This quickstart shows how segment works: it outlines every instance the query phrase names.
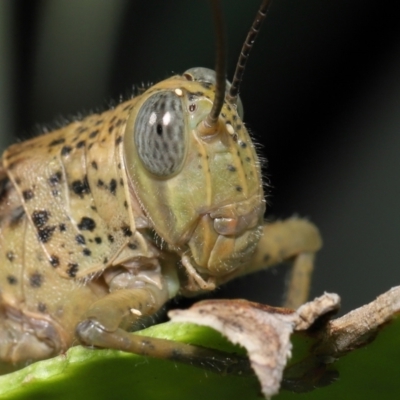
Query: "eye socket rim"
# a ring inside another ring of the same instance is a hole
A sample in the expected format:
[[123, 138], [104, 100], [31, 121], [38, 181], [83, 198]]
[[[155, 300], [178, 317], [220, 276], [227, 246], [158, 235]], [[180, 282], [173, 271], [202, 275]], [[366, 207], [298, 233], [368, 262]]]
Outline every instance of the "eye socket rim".
[[[133, 129], [133, 138], [131, 139], [134, 145], [136, 154], [141, 165], [147, 173], [158, 179], [169, 179], [179, 173], [181, 170], [187, 157], [188, 149], [187, 127], [186, 114], [184, 110], [185, 105], [182, 96], [177, 95], [174, 90], [170, 90], [160, 90], [154, 93], [151, 93], [140, 105], [139, 109], [136, 114], [134, 123], [131, 129]], [[171, 96], [179, 105], [178, 110], [174, 109], [166, 109], [161, 117], [157, 116], [158, 120], [153, 124], [155, 128], [153, 133], [158, 137], [165, 136], [164, 132], [159, 133], [157, 128], [161, 125], [163, 118], [167, 112], [175, 113], [172, 124], [176, 118], [181, 121], [181, 131], [180, 138], [177, 139], [179, 150], [179, 140], [182, 139], [181, 154], [177, 152], [172, 153], [174, 156], [179, 155], [173, 159], [177, 160], [171, 168], [166, 167], [167, 171], [164, 172], [152, 167], [152, 164], [148, 162], [150, 158], [143, 157], [143, 152], [144, 148], [140, 145], [139, 140], [140, 131], [139, 124], [141, 114], [146, 106], [150, 106], [150, 110], [146, 111], [150, 116], [154, 111], [154, 106], [158, 101], [153, 99], [162, 95], [167, 96]]]

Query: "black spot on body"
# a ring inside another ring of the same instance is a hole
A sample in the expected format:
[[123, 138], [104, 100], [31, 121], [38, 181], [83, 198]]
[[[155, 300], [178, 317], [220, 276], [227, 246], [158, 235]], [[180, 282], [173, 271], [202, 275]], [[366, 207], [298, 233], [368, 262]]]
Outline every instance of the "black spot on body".
[[43, 277], [40, 273], [36, 272], [31, 275], [29, 279], [30, 286], [34, 288], [38, 288], [42, 286], [43, 281]]
[[246, 142], [240, 141], [239, 144], [241, 148], [246, 148], [247, 146]]
[[111, 194], [116, 195], [117, 181], [115, 179], [111, 179], [109, 186], [109, 190]]
[[242, 129], [242, 125], [241, 124], [237, 124], [236, 126], [236, 130], [238, 130], [238, 131]]
[[19, 282], [18, 281], [16, 277], [12, 275], [8, 275], [7, 278], [8, 283], [11, 285], [15, 285]]
[[86, 244], [86, 242], [85, 237], [81, 234], [79, 234], [75, 236], [75, 239], [77, 243], [82, 245]]
[[61, 154], [62, 156], [66, 156], [69, 155], [72, 150], [72, 147], [67, 145], [63, 146], [61, 150]]
[[237, 185], [235, 189], [237, 190], [235, 191], [242, 192], [243, 188], [242, 187], [238, 185], [238, 187]]
[[90, 256], [92, 252], [91, 251], [90, 249], [86, 248], [84, 249], [83, 250], [83, 254], [86, 256]]
[[60, 139], [56, 139], [49, 143], [49, 146], [55, 146], [61, 144], [65, 142], [65, 138], [58, 138]]
[[92, 231], [95, 229], [96, 225], [95, 221], [91, 218], [87, 217], [82, 217], [82, 218], [79, 224], [78, 223], [78, 228], [81, 230], [87, 230]]
[[109, 242], [112, 243], [114, 242], [114, 238], [110, 233], [107, 237]]
[[106, 256], [103, 260], [103, 264], [107, 264], [108, 263], [108, 259]]
[[80, 134], [86, 131], [87, 131], [88, 128], [84, 126], [80, 126], [77, 130], [77, 133]]
[[100, 178], [97, 182], [97, 186], [100, 187], [104, 186], [104, 183]]
[[95, 237], [94, 239], [97, 244], [101, 244], [102, 242], [102, 238], [100, 237]]
[[49, 178], [49, 182], [50, 186], [55, 186], [59, 184], [61, 180], [62, 176], [62, 175], [61, 171], [57, 171], [56, 173], [52, 174]]
[[93, 138], [97, 136], [99, 132], [99, 130], [96, 130], [94, 131], [89, 134], [89, 138]]
[[91, 166], [92, 164], [92, 167], [96, 170], [98, 170], [98, 166], [96, 162], [97, 161], [92, 161]]
[[128, 226], [124, 226], [120, 229], [122, 229], [124, 236], [128, 237], [132, 236], [132, 232], [130, 228]]
[[71, 278], [75, 277], [77, 273], [79, 268], [78, 264], [74, 263], [69, 263], [68, 266], [67, 273]]
[[83, 196], [89, 193], [90, 193], [90, 187], [86, 176], [81, 180], [77, 180], [73, 182], [72, 183], [72, 189], [74, 192], [76, 194], [82, 198], [83, 198]]
[[108, 129], [109, 134], [113, 134], [112, 133], [114, 129], [114, 125], [110, 125]]
[[34, 192], [32, 190], [28, 189], [29, 190], [24, 190], [22, 193], [24, 200], [27, 201], [31, 200], [34, 196]]
[[45, 226], [49, 219], [50, 215], [48, 211], [44, 210], [37, 210], [32, 213], [32, 220], [36, 228], [41, 228]]
[[60, 261], [58, 256], [54, 255], [51, 255], [50, 258], [50, 262], [51, 266], [55, 268], [59, 266], [60, 265]]
[[14, 252], [10, 251], [9, 250], [6, 254], [6, 258], [11, 262], [13, 262], [14, 258], [15, 260], [15, 256]]
[[228, 171], [232, 172], [235, 172], [237, 170], [236, 167], [230, 164], [229, 163], [227, 167]]
[[126, 208], [128, 208], [128, 204], [126, 200], [124, 202], [124, 208], [128, 209]]
[[54, 231], [57, 228], [54, 226], [45, 226], [47, 227], [39, 228], [38, 231], [38, 236], [39, 240], [43, 243], [48, 243], [46, 242], [50, 241]]
[[47, 311], [47, 308], [45, 304], [41, 302], [39, 302], [37, 308], [39, 312], [44, 313]]
[[123, 140], [121, 136], [118, 136], [116, 140], [115, 139], [115, 144], [118, 145], [123, 141], [121, 140]]
[[59, 224], [59, 228], [60, 232], [65, 232], [66, 230], [66, 225], [64, 223], [60, 223], [62, 224]]
[[128, 247], [132, 250], [136, 250], [138, 246], [136, 245], [138, 244], [132, 243], [128, 243]]
[[247, 157], [245, 158], [246, 162], [250, 162], [251, 160], [251, 158], [249, 157]]
[[81, 141], [80, 141], [76, 144], [76, 148], [78, 149], [84, 147], [85, 145], [85, 141], [83, 140]]

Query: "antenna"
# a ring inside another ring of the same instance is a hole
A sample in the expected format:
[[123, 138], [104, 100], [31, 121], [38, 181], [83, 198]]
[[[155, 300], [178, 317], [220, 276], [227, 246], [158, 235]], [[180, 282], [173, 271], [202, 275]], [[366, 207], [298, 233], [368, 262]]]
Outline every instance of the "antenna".
[[244, 72], [249, 55], [262, 24], [266, 16], [267, 10], [273, 0], [263, 0], [263, 1], [258, 11], [244, 43], [241, 51], [232, 82], [227, 98], [231, 103], [236, 104], [240, 85], [241, 84]]
[[218, 118], [222, 108], [225, 99], [226, 81], [226, 44], [222, 12], [220, 0], [212, 0], [212, 10], [215, 30], [216, 42], [216, 64], [215, 68], [216, 78], [215, 95], [211, 111], [203, 122], [203, 129], [201, 129], [203, 135], [213, 134], [218, 122]]

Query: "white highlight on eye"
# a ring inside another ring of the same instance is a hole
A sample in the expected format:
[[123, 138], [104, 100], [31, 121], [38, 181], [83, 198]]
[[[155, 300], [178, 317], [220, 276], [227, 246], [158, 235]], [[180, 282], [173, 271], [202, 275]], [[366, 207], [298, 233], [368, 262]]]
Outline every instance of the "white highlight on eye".
[[174, 90], [174, 91], [177, 96], [181, 96], [183, 95], [183, 91], [180, 89], [178, 88]]
[[229, 134], [233, 135], [235, 132], [233, 126], [230, 124], [226, 124], [226, 128]]
[[149, 123], [150, 125], [154, 125], [155, 121], [156, 123], [157, 116], [155, 112], [153, 112], [150, 114]]
[[163, 117], [163, 122], [164, 126], [166, 126], [170, 123], [171, 119], [171, 114], [170, 112], [166, 112]]

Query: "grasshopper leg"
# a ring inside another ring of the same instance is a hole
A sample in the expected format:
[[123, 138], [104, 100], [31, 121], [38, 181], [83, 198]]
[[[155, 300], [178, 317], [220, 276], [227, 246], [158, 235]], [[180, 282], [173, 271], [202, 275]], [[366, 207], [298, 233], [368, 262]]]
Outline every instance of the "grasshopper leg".
[[90, 307], [76, 329], [76, 335], [80, 342], [85, 345], [103, 348], [109, 348], [134, 353], [140, 355], [182, 362], [219, 373], [235, 373], [239, 374], [251, 370], [247, 359], [209, 349], [163, 339], [142, 336], [127, 332], [130, 326], [144, 316], [154, 314], [168, 299], [168, 293], [163, 289], [164, 285], [159, 286], [141, 281], [137, 287], [127, 288], [116, 290], [97, 301]]
[[112, 332], [107, 332], [93, 320], [86, 320], [78, 325], [77, 332], [82, 343], [103, 348], [110, 348], [132, 353], [139, 355], [179, 362], [187, 364], [214, 372], [225, 374], [235, 374], [239, 375], [251, 373], [250, 365], [247, 358], [214, 350], [170, 340], [143, 336], [128, 332], [120, 328]]
[[265, 223], [263, 229], [263, 235], [257, 247], [253, 257], [247, 268], [241, 271], [240, 275], [246, 274], [270, 267], [285, 261], [292, 261], [293, 264], [290, 276], [288, 281], [285, 301], [283, 305], [289, 308], [297, 308], [306, 301], [309, 293], [310, 283], [314, 264], [315, 254], [322, 246], [322, 239], [316, 226], [307, 220], [293, 217], [283, 221], [278, 221], [270, 223]]

